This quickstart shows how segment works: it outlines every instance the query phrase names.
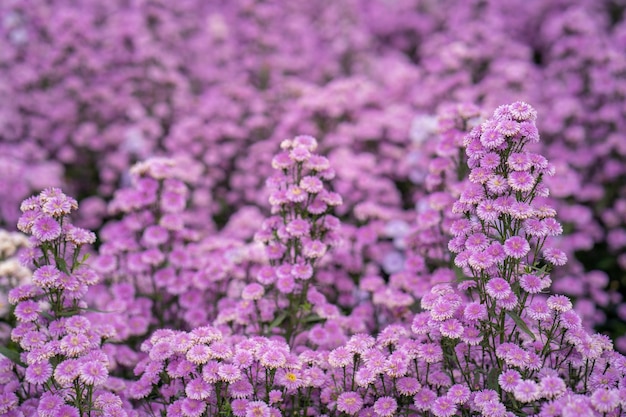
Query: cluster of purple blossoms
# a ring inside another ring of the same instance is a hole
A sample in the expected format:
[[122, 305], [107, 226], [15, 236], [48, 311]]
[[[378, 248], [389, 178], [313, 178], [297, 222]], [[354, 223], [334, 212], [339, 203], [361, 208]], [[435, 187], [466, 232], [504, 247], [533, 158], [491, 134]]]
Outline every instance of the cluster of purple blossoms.
[[103, 395], [111, 395], [104, 388], [108, 378], [108, 357], [100, 349], [102, 342], [114, 334], [114, 329], [108, 324], [94, 325], [85, 315], [87, 305], [83, 299], [88, 289], [99, 281], [97, 273], [85, 264], [86, 256], [81, 256], [81, 248], [95, 242], [95, 233], [72, 225], [68, 215], [78, 208], [77, 202], [59, 189], [50, 188], [23, 202], [21, 208], [23, 214], [18, 223], [21, 231], [30, 235], [29, 250], [23, 260], [35, 268], [30, 283], [17, 286], [9, 292], [9, 302], [15, 306], [12, 313], [17, 323], [11, 332], [11, 340], [19, 349], [13, 353], [13, 363], [8, 359], [3, 360], [3, 378], [6, 384], [3, 389], [2, 414], [7, 415], [27, 415], [35, 412], [43, 416], [57, 416], [112, 415], [127, 416], [118, 397], [114, 405], [98, 407], [95, 402]]
[[257, 283], [252, 283], [242, 290], [242, 299], [254, 302], [260, 299], [268, 292], [272, 292], [275, 306], [279, 311], [277, 320], [284, 321], [285, 337], [291, 344], [303, 329], [304, 321], [310, 319], [314, 314], [323, 319], [337, 315], [336, 306], [328, 303], [321, 287], [314, 291], [308, 291], [317, 284], [316, 269], [331, 246], [337, 245], [340, 240], [339, 230], [341, 226], [339, 219], [329, 213], [332, 209], [343, 203], [340, 195], [328, 189], [326, 182], [333, 178], [335, 173], [326, 157], [314, 153], [318, 145], [316, 139], [310, 136], [297, 136], [281, 143], [282, 151], [273, 158], [272, 165], [276, 172], [267, 180], [272, 216], [264, 221], [255, 239], [267, 245], [266, 252], [270, 265], [260, 269], [257, 274]]

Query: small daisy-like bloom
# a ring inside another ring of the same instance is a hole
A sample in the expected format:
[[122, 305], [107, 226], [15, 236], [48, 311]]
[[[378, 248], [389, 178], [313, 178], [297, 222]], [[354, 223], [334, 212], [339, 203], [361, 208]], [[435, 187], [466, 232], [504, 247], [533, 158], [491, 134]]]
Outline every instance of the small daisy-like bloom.
[[61, 233], [61, 226], [56, 220], [51, 217], [47, 216], [43, 216], [36, 219], [33, 223], [31, 230], [32, 234], [38, 239], [43, 242], [47, 241], [51, 241], [58, 238]]
[[512, 370], [507, 370], [501, 374], [498, 378], [499, 384], [503, 391], [509, 392], [513, 392], [516, 386], [521, 380], [521, 376], [518, 371]]
[[77, 356], [86, 351], [90, 347], [90, 342], [88, 338], [83, 334], [69, 334], [61, 339], [60, 344], [61, 351], [68, 356]]
[[307, 198], [308, 194], [300, 188], [296, 186], [291, 186], [287, 189], [286, 196], [287, 200], [298, 203], [304, 202]]
[[90, 361], [81, 365], [80, 368], [79, 378], [85, 385], [99, 386], [103, 385], [106, 381], [108, 377], [108, 372], [104, 364], [100, 362], [96, 361]]
[[363, 406], [363, 401], [361, 397], [358, 393], [354, 392], [344, 392], [338, 396], [337, 401], [337, 410], [351, 415], [355, 414], [360, 411]]
[[527, 153], [512, 153], [507, 160], [507, 164], [512, 170], [517, 171], [527, 171], [532, 167], [532, 163], [530, 158]]
[[437, 394], [431, 390], [427, 388], [422, 388], [414, 397], [414, 404], [417, 409], [422, 411], [426, 411], [430, 409], [433, 403], [437, 397]]
[[552, 375], [544, 376], [540, 381], [540, 390], [543, 396], [549, 399], [559, 397], [566, 392], [566, 384], [560, 377]]
[[30, 234], [32, 230], [33, 223], [43, 215], [39, 209], [34, 209], [26, 211], [22, 214], [18, 220], [17, 224], [17, 228], [24, 233]]
[[435, 416], [440, 417], [449, 417], [453, 416], [458, 412], [456, 404], [452, 399], [447, 396], [436, 398], [431, 407], [431, 411]]
[[437, 300], [430, 309], [431, 318], [438, 321], [441, 321], [452, 318], [456, 310], [457, 306], [453, 303], [446, 302], [445, 300]]
[[494, 258], [488, 253], [485, 251], [479, 251], [471, 253], [469, 257], [468, 262], [469, 266], [475, 270], [482, 270], [487, 269], [492, 266], [495, 262]]
[[151, 360], [156, 361], [163, 361], [167, 359], [173, 355], [173, 350], [169, 341], [159, 341], [150, 349], [149, 356]]
[[38, 303], [30, 300], [25, 300], [27, 301], [22, 301], [17, 304], [14, 310], [14, 314], [18, 321], [25, 322], [33, 322], [37, 320], [41, 311], [41, 309]]
[[509, 187], [508, 183], [506, 179], [500, 175], [493, 175], [486, 183], [488, 191], [492, 193], [497, 195], [502, 194], [507, 191]]
[[234, 365], [230, 364], [221, 364], [219, 367], [217, 372], [219, 377], [224, 381], [230, 383], [234, 382], [241, 378], [241, 372], [239, 368]]
[[265, 250], [267, 254], [267, 257], [272, 260], [274, 259], [278, 259], [282, 258], [285, 253], [287, 249], [283, 244], [276, 242], [275, 242], [268, 245], [267, 246]]
[[196, 400], [203, 400], [209, 397], [212, 391], [212, 385], [200, 378], [196, 378], [188, 382], [185, 386], [185, 392], [188, 398]]
[[292, 276], [297, 279], [305, 280], [310, 279], [313, 275], [313, 269], [311, 265], [304, 263], [299, 263], [292, 266], [291, 271]]
[[96, 241], [96, 237], [95, 233], [85, 229], [69, 225], [66, 232], [65, 236], [65, 240], [74, 244], [74, 245], [81, 246], [87, 244], [92, 244]]
[[322, 181], [318, 178], [313, 176], [304, 176], [299, 183], [299, 187], [305, 191], [310, 194], [317, 194], [323, 190], [323, 185]]
[[547, 320], [552, 316], [552, 312], [544, 300], [534, 299], [524, 310], [528, 316], [532, 319], [537, 320]]
[[580, 327], [582, 323], [582, 319], [580, 317], [574, 310], [571, 310], [561, 314], [559, 323], [563, 328], [567, 329], [571, 329]]
[[496, 129], [499, 133], [507, 137], [512, 137], [516, 135], [520, 130], [520, 124], [513, 120], [502, 120], [497, 124]]
[[563, 233], [563, 230], [561, 225], [558, 221], [553, 218], [549, 217], [542, 220], [542, 224], [543, 224], [547, 231], [547, 234], [551, 236], [557, 236]]
[[482, 133], [480, 137], [480, 142], [484, 147], [488, 149], [492, 149], [496, 148], [505, 142], [505, 136], [501, 133], [495, 129], [485, 129]]
[[526, 103], [522, 101], [518, 101], [509, 105], [508, 109], [512, 117], [516, 120], [520, 122], [527, 121], [531, 121], [535, 120], [537, 115], [536, 111], [533, 107]]
[[520, 202], [513, 202], [510, 206], [508, 213], [514, 218], [520, 220], [524, 220], [529, 219], [534, 216], [535, 212], [534, 208], [530, 205], [526, 203]]
[[441, 323], [439, 329], [442, 335], [449, 338], [456, 339], [460, 337], [463, 333], [464, 329], [462, 325], [458, 320], [454, 319], [450, 319]]
[[197, 400], [186, 398], [181, 401], [181, 411], [183, 416], [188, 417], [200, 417], [204, 412], [206, 408], [206, 402]]
[[523, 403], [531, 402], [541, 398], [541, 393], [538, 385], [535, 381], [529, 380], [521, 380], [516, 386], [513, 391], [515, 399]]
[[281, 402], [282, 402], [283, 398], [282, 397], [282, 392], [278, 390], [273, 390], [269, 392], [269, 403], [271, 404], [275, 404]]
[[80, 363], [76, 360], [71, 359], [62, 362], [58, 364], [54, 371], [54, 378], [62, 385], [67, 385], [71, 383], [74, 379], [78, 377], [80, 370]]
[[472, 326], [468, 326], [464, 328], [464, 332], [461, 338], [461, 340], [471, 346], [476, 346], [482, 341], [483, 337], [480, 330], [476, 327]]
[[559, 266], [565, 265], [567, 262], [567, 258], [566, 254], [562, 251], [558, 249], [554, 248], [547, 248], [543, 250], [543, 255], [546, 260], [554, 265]]
[[264, 287], [257, 283], [253, 283], [246, 285], [242, 291], [241, 298], [245, 300], [258, 300], [262, 298], [264, 294]]
[[479, 302], [470, 302], [465, 306], [463, 314], [465, 319], [471, 321], [484, 320], [487, 316], [487, 307]]
[[241, 379], [233, 383], [228, 385], [228, 389], [230, 394], [233, 398], [247, 398], [251, 396], [254, 392], [254, 388], [246, 379]]
[[68, 318], [65, 322], [65, 328], [68, 333], [83, 333], [87, 331], [91, 328], [91, 323], [87, 318], [80, 316], [75, 316]]
[[524, 230], [527, 235], [537, 237], [545, 237], [548, 233], [547, 227], [545, 225], [541, 220], [533, 218], [528, 218], [524, 223]]
[[294, 164], [294, 160], [290, 158], [289, 153], [287, 152], [281, 152], [273, 157], [271, 164], [274, 169], [285, 170], [292, 166]]
[[377, 416], [384, 417], [389, 417], [393, 416], [397, 409], [397, 403], [395, 399], [391, 397], [385, 396], [376, 400], [373, 406], [375, 412]]
[[484, 200], [478, 204], [476, 210], [476, 214], [478, 218], [484, 221], [492, 222], [499, 218], [501, 213], [494, 204], [492, 200]]
[[499, 401], [499, 395], [496, 391], [488, 389], [483, 390], [475, 393], [473, 400], [474, 404], [480, 408], [482, 408], [486, 403], [491, 402]]
[[54, 414], [54, 417], [79, 417], [80, 415], [79, 410], [76, 408], [72, 406], [68, 405], [63, 405], [58, 408]]
[[465, 244], [467, 249], [473, 251], [481, 251], [485, 249], [489, 246], [489, 241], [487, 237], [482, 233], [475, 233], [467, 237]]
[[155, 225], [151, 225], [146, 228], [143, 234], [142, 239], [142, 243], [148, 247], [152, 247], [160, 245], [168, 241], [169, 237], [169, 232], [164, 228], [160, 226]]
[[256, 277], [258, 282], [259, 282], [264, 285], [269, 285], [273, 283], [276, 279], [276, 277], [274, 269], [272, 266], [264, 266], [259, 269], [259, 270]]
[[531, 294], [539, 293], [544, 287], [541, 279], [535, 275], [529, 274], [525, 274], [520, 277], [519, 283], [522, 289]]
[[261, 365], [266, 368], [271, 369], [275, 369], [284, 367], [287, 363], [287, 359], [286, 355], [282, 350], [278, 349], [271, 349], [266, 351], [261, 355], [260, 360]]
[[403, 377], [396, 380], [396, 384], [398, 391], [401, 395], [408, 395], [406, 396], [414, 395], [421, 390], [421, 385], [417, 379], [412, 377]]
[[492, 170], [498, 167], [500, 163], [501, 160], [499, 155], [495, 152], [490, 152], [483, 155], [480, 160], [480, 167]]
[[469, 400], [470, 396], [470, 391], [468, 387], [464, 385], [460, 384], [455, 384], [448, 389], [446, 396], [456, 404], [461, 404], [465, 403]]
[[291, 276], [287, 276], [285, 277], [281, 277], [277, 280], [275, 284], [278, 291], [284, 294], [287, 294], [292, 293], [295, 287], [295, 282], [293, 277]]
[[491, 401], [483, 404], [481, 409], [483, 417], [503, 417], [507, 416], [507, 412], [506, 408], [503, 404], [498, 401]]
[[307, 235], [310, 231], [310, 223], [305, 220], [301, 219], [295, 219], [286, 224], [286, 229], [289, 234], [294, 237], [301, 237]]
[[519, 259], [527, 255], [530, 250], [530, 246], [527, 240], [520, 236], [512, 236], [506, 240], [503, 246], [505, 253], [509, 256], [514, 258]]
[[294, 148], [289, 152], [289, 157], [293, 160], [297, 162], [303, 162], [309, 159], [311, 155], [311, 154], [307, 148], [299, 146], [298, 146]]
[[58, 217], [70, 214], [72, 207], [70, 200], [64, 196], [57, 196], [49, 199], [43, 204], [42, 209], [44, 213], [50, 216]]
[[204, 364], [208, 362], [213, 356], [211, 351], [209, 347], [202, 344], [192, 346], [187, 352], [186, 355], [187, 360], [197, 365]]
[[323, 213], [328, 209], [328, 205], [320, 198], [319, 197], [315, 199], [307, 206], [306, 210], [311, 214], [318, 215]]
[[418, 356], [422, 358], [425, 362], [430, 363], [435, 363], [441, 361], [443, 358], [443, 353], [442, 349], [438, 344], [432, 343], [425, 343], [427, 344], [420, 345], [418, 349]]
[[527, 171], [516, 171], [509, 174], [507, 182], [510, 187], [515, 191], [528, 192], [532, 190], [535, 184], [536, 178]]
[[303, 255], [307, 258], [312, 259], [321, 258], [325, 254], [327, 249], [326, 245], [322, 242], [318, 240], [310, 240], [303, 243]]
[[227, 343], [223, 341], [217, 341], [211, 344], [209, 348], [211, 353], [212, 358], [220, 359], [223, 360], [227, 360], [233, 357], [233, 351], [231, 346]]
[[470, 204], [477, 204], [484, 199], [485, 196], [483, 186], [479, 184], [468, 184], [462, 193], [460, 197], [460, 202]]
[[356, 372], [355, 377], [355, 381], [358, 386], [364, 388], [373, 383], [377, 378], [379, 372], [375, 371], [368, 367], [362, 367]]
[[53, 372], [52, 365], [47, 361], [42, 361], [29, 365], [25, 373], [25, 377], [26, 381], [32, 384], [43, 384], [51, 377]]
[[547, 304], [550, 309], [558, 312], [563, 313], [572, 310], [572, 304], [568, 297], [561, 295], [551, 295], [547, 300]]
[[252, 401], [247, 404], [245, 417], [270, 417], [270, 408], [265, 402], [261, 401]]
[[233, 412], [233, 414], [237, 417], [245, 417], [247, 405], [248, 405], [248, 401], [244, 399], [236, 399], [231, 402], [231, 408]]
[[[53, 417], [57, 411], [64, 403], [63, 398], [57, 395], [52, 394], [46, 391], [40, 398], [37, 410], [38, 416], [43, 417]], [[0, 408], [2, 408], [1, 404]]]
[[488, 294], [492, 297], [497, 300], [503, 300], [510, 296], [512, 292], [509, 284], [505, 279], [499, 278], [493, 278], [488, 281], [486, 285], [486, 290]]
[[591, 398], [591, 403], [594, 408], [598, 411], [602, 413], [608, 413], [613, 411], [620, 406], [620, 394], [618, 390], [614, 389], [607, 389], [603, 388], [599, 389], [592, 393]]
[[344, 347], [340, 347], [331, 351], [328, 357], [328, 362], [332, 367], [337, 368], [345, 367], [353, 363], [353, 354], [349, 350]]

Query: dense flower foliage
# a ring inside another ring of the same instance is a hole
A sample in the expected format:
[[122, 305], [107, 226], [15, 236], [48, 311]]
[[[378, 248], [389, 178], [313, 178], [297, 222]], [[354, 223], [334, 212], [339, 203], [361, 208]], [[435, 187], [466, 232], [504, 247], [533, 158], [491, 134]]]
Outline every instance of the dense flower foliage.
[[543, 1], [451, 0], [217, 0], [0, 1], [0, 240], [0, 416], [398, 416], [626, 416], [626, 331], [626, 52], [626, 7], [618, 0]]

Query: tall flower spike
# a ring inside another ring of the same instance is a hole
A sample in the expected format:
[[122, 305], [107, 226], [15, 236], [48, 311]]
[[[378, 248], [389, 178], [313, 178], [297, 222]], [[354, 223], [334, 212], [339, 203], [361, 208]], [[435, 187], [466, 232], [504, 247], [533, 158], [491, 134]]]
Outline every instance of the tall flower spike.
[[316, 268], [330, 247], [337, 243], [340, 224], [339, 220], [330, 214], [331, 209], [342, 203], [341, 196], [327, 188], [327, 182], [334, 177], [334, 172], [329, 163], [328, 159], [315, 153], [317, 142], [312, 136], [298, 136], [291, 140], [285, 140], [281, 144], [282, 151], [273, 158], [272, 167], [277, 171], [267, 182], [272, 214], [270, 218], [266, 219], [256, 237], [267, 245], [267, 255], [272, 267], [263, 269], [259, 275], [259, 282], [274, 289], [285, 297], [284, 311], [280, 320], [284, 320], [285, 337], [291, 344], [299, 332], [304, 330], [303, 321], [312, 311], [324, 318], [326, 303], [324, 296], [319, 297], [313, 306], [308, 304], [307, 294], [315, 275]]

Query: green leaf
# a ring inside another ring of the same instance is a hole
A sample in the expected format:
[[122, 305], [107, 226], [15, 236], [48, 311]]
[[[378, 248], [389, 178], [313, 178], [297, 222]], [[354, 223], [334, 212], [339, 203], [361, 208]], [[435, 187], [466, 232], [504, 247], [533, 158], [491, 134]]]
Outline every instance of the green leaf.
[[536, 340], [536, 336], [534, 334], [528, 327], [524, 321], [515, 313], [511, 311], [506, 311], [506, 312], [513, 320], [519, 328], [527, 334], [534, 340]]
[[282, 312], [279, 316], [275, 318], [269, 326], [270, 329], [274, 328], [280, 325], [287, 317], [287, 312]]
[[55, 261], [57, 265], [58, 269], [67, 274], [69, 274], [70, 273], [67, 266], [65, 259], [58, 257], [55, 260]]
[[487, 388], [497, 391], [499, 386], [498, 378], [501, 372], [501, 370], [499, 367], [495, 367], [490, 370], [487, 376], [487, 380], [486, 382]]
[[25, 368], [27, 365], [23, 363], [20, 359], [20, 355], [18, 351], [13, 350], [3, 345], [0, 345], [0, 354], [6, 357], [16, 364], [20, 366]]

